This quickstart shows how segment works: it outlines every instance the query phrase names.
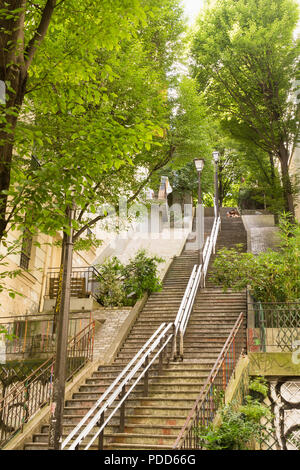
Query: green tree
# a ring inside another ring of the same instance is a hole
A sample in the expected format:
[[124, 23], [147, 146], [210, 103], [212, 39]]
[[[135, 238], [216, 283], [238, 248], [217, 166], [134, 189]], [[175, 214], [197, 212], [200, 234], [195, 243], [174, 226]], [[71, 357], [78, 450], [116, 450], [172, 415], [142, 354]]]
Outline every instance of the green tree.
[[[11, 184], [11, 167], [17, 163], [13, 157], [16, 141], [16, 128], [19, 118], [23, 112], [24, 96], [29, 96], [32, 91], [43, 87], [48, 77], [55, 75], [58, 81], [81, 85], [94, 74], [93, 65], [98, 49], [111, 50], [119, 48], [119, 41], [130, 38], [136, 31], [137, 26], [145, 19], [145, 12], [138, 0], [117, 0], [113, 2], [105, 0], [100, 3], [93, 0], [83, 1], [79, 0], [73, 1], [39, 0], [35, 3], [24, 0], [11, 0], [0, 3], [0, 42], [2, 51], [0, 61], [0, 80], [4, 82], [6, 89], [6, 102], [0, 105], [0, 240], [2, 239], [11, 220], [16, 211], [16, 203], [12, 207], [12, 213], [7, 210], [7, 201], [12, 196], [8, 194]], [[51, 57], [53, 68], [47, 70], [37, 77], [36, 68], [46, 52]], [[64, 47], [56, 47], [63, 38]], [[23, 199], [18, 192], [17, 197]]]
[[242, 141], [252, 143], [280, 163], [285, 210], [294, 215], [293, 192], [288, 168], [288, 164], [292, 149], [298, 140], [299, 130], [298, 104], [290, 96], [298, 71], [300, 39], [294, 40], [293, 35], [298, 19], [298, 6], [294, 0], [217, 0], [212, 7], [207, 9], [199, 19], [192, 46], [192, 56], [194, 60], [193, 72], [197, 78], [200, 90], [204, 91], [208, 105], [225, 130]]
[[213, 141], [212, 123], [209, 118], [209, 114], [203, 97], [198, 94], [196, 81], [191, 78], [182, 76], [177, 90], [178, 94], [173, 100], [174, 104], [174, 113], [172, 116], [168, 138], [173, 151], [170, 161], [163, 169], [156, 174], [152, 180], [153, 186], [157, 186], [159, 177], [162, 175], [168, 176], [173, 190], [180, 194], [190, 191], [193, 197], [197, 198], [198, 180], [197, 172], [193, 161], [196, 158], [204, 158], [205, 164], [201, 177], [202, 185], [202, 189], [205, 194], [213, 191], [213, 168], [212, 161]]

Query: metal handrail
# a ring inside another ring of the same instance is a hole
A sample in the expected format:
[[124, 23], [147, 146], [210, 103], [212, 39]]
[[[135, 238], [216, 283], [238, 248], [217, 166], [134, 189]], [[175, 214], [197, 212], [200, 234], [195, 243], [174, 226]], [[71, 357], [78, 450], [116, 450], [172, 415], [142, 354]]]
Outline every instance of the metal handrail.
[[[52, 393], [53, 375], [55, 360], [55, 354], [34, 371], [24, 380], [16, 384], [11, 387], [9, 393], [0, 400], [0, 419], [1, 423], [0, 432], [0, 438], [1, 448], [17, 431], [22, 430], [24, 424], [29, 421], [41, 407], [50, 402]], [[93, 321], [68, 341], [68, 356], [67, 381], [88, 361], [92, 359], [94, 338], [95, 322]]]
[[87, 420], [96, 410], [103, 401], [111, 391], [115, 388], [122, 378], [126, 373], [133, 365], [145, 350], [151, 343], [157, 334], [163, 328], [164, 324], [161, 324], [159, 328], [155, 332], [141, 348], [127, 365], [113, 382], [105, 391], [88, 412], [68, 436], [62, 444], [62, 450], [66, 446], [71, 439], [76, 435], [83, 426]]
[[[162, 323], [156, 331], [135, 356], [85, 416], [81, 421], [67, 437], [63, 443], [61, 448], [67, 450], [75, 450], [96, 424], [101, 423], [99, 428], [85, 448], [86, 451], [93, 443], [98, 436], [102, 434], [105, 427], [119, 408], [125, 405], [125, 401], [128, 396], [145, 375], [158, 356], [162, 359], [162, 355], [173, 336], [173, 330], [170, 334], [170, 330], [174, 328], [174, 323]], [[104, 414], [113, 403], [118, 399], [121, 394], [122, 397], [118, 404], [113, 410], [108, 417], [104, 421]], [[135, 381], [125, 393], [125, 388], [133, 378], [142, 368], [142, 370]], [[163, 340], [164, 342], [156, 354], [149, 360], [151, 354], [160, 345]], [[84, 428], [83, 427], [88, 419], [98, 408], [98, 411]], [[75, 437], [80, 431], [80, 433], [70, 446], [66, 448], [71, 439]], [[115, 387], [117, 387], [109, 398], [105, 399]], [[120, 415], [124, 417], [124, 408]], [[119, 423], [121, 428], [124, 426], [124, 423]], [[168, 338], [164, 340], [167, 334]], [[129, 370], [133, 365], [133, 369]]]
[[[193, 306], [195, 297], [197, 292], [201, 277], [206, 275], [203, 271], [203, 265], [197, 266], [196, 264], [193, 269], [183, 298], [174, 323], [167, 324], [163, 323], [160, 326], [103, 394], [95, 404], [88, 412], [62, 443], [61, 449], [70, 450], [75, 450], [87, 436], [92, 429], [98, 424], [99, 428], [84, 449], [86, 450], [90, 447], [99, 435], [99, 448], [103, 447], [103, 430], [119, 408], [125, 405], [126, 398], [145, 375], [145, 378], [149, 369], [158, 356], [161, 357], [171, 339], [173, 339], [171, 356], [173, 359], [176, 355], [177, 334], [180, 332], [180, 355], [183, 355], [183, 338]], [[220, 224], [220, 217], [215, 219], [211, 235], [206, 241], [204, 249], [204, 259], [209, 261], [212, 250], [214, 250]], [[106, 419], [104, 419], [104, 414], [108, 409], [121, 395], [121, 398], [118, 404]], [[149, 362], [150, 355], [162, 341], [168, 333], [168, 336], [163, 345]], [[143, 367], [143, 369], [135, 381], [126, 392], [125, 387], [129, 384], [132, 379]], [[75, 439], [67, 449], [67, 446], [74, 437]], [[124, 409], [119, 415], [124, 417]], [[124, 428], [124, 424], [120, 423], [120, 429]], [[93, 415], [91, 420], [87, 424], [87, 420]], [[168, 332], [172, 329], [172, 334]], [[111, 391], [112, 395], [108, 397]]]
[[[216, 386], [216, 379], [219, 373], [222, 372], [222, 380], [221, 389], [224, 392], [228, 384], [234, 369], [245, 348], [240, 347], [240, 351], [237, 351], [235, 346], [231, 352], [232, 345], [236, 346], [234, 341], [242, 330], [244, 319], [244, 313], [242, 312], [239, 316], [226, 341], [212, 369], [195, 402], [174, 444], [173, 449], [185, 448], [185, 440], [191, 431], [200, 421], [203, 426], [206, 417], [205, 415], [206, 409], [205, 405], [208, 404], [209, 408], [209, 416], [208, 421], [212, 421], [218, 408], [212, 406], [213, 394], [213, 387]], [[228, 357], [229, 353], [233, 354], [231, 366], [224, 377], [224, 366], [227, 367]], [[203, 411], [203, 416], [199, 417], [199, 412]], [[192, 439], [190, 435], [188, 440], [190, 443]]]
[[186, 329], [193, 307], [197, 291], [200, 284], [201, 278], [203, 278], [203, 284], [205, 287], [205, 280], [210, 258], [212, 253], [215, 253], [216, 244], [221, 222], [220, 215], [219, 217], [215, 217], [214, 222], [210, 236], [207, 237], [203, 252], [203, 264], [199, 266], [195, 264], [190, 277], [190, 278], [175, 320], [175, 334], [173, 340], [172, 354], [174, 359], [177, 357], [177, 338], [179, 332], [179, 357], [183, 359], [183, 339]]

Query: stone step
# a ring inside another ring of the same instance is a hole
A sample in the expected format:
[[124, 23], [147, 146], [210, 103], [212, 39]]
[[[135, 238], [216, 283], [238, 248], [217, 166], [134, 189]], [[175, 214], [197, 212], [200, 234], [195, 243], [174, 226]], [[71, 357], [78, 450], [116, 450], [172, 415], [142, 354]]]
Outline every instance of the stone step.
[[[226, 291], [211, 282], [211, 270], [215, 256], [211, 257], [206, 287], [198, 290], [193, 311], [187, 327], [184, 343], [184, 357], [182, 361], [170, 361], [168, 365], [164, 362], [162, 370], [158, 371], [157, 363], [150, 373], [148, 394], [145, 398], [143, 380], [138, 384], [127, 400], [125, 426], [124, 433], [118, 433], [120, 410], [116, 411], [105, 431], [104, 449], [111, 450], [117, 449], [122, 450], [170, 450], [217, 358], [239, 314], [247, 309], [245, 292], [235, 292], [231, 289]], [[184, 250], [181, 255], [175, 258], [163, 282], [162, 290], [150, 295], [143, 309], [129, 333], [112, 365], [99, 367], [98, 371], [94, 372], [66, 404], [64, 418], [64, 437], [77, 424], [100, 396], [107, 386], [111, 384], [136, 353], [140, 349], [162, 322], [168, 323], [174, 322], [193, 268], [198, 262], [198, 251]], [[220, 210], [226, 216], [222, 218], [222, 230], [219, 236], [217, 247], [232, 246], [235, 242], [246, 241], [246, 234], [241, 219], [227, 219], [226, 208]], [[37, 433], [35, 441], [26, 445], [27, 449], [47, 449], [47, 428], [43, 427], [44, 433]], [[209, 218], [206, 222], [206, 231], [212, 226], [213, 218]], [[90, 449], [97, 450], [96, 443]], [[119, 403], [116, 399], [114, 406]]]
[[109, 443], [114, 445], [122, 443], [122, 444], [137, 445], [149, 445], [154, 446], [158, 445], [162, 446], [174, 444], [176, 438], [173, 434], [168, 435], [156, 434], [141, 434], [120, 433], [114, 434], [106, 435], [106, 439], [113, 439], [113, 443]]

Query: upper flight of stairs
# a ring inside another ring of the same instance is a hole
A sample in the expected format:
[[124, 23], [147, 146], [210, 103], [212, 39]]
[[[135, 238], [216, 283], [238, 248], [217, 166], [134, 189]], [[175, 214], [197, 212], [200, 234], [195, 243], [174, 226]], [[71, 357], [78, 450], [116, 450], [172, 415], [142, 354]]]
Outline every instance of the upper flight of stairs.
[[[163, 449], [171, 449], [212, 367], [241, 311], [246, 312], [246, 292], [236, 293], [229, 290], [225, 294], [220, 287], [213, 286], [208, 278], [207, 287], [198, 291], [193, 310], [186, 332], [184, 343], [184, 358], [182, 362], [173, 361], [164, 366], [160, 374], [155, 370], [150, 372], [150, 379], [148, 395], [144, 397], [142, 381], [126, 401], [126, 417], [124, 433], [119, 433], [119, 410], [105, 429], [104, 449], [144, 449], [148, 450]], [[198, 252], [184, 250], [180, 256], [175, 258], [164, 280], [162, 292], [152, 293], [111, 366], [102, 366], [88, 379], [65, 405], [63, 428], [64, 439], [121, 371], [162, 322], [173, 322], [175, 318], [194, 264], [197, 264]], [[225, 214], [222, 218], [222, 227], [216, 248], [246, 242], [246, 234], [241, 219], [227, 219]], [[48, 435], [48, 426], [44, 425], [38, 434], [34, 434], [33, 441], [25, 445], [25, 450], [47, 449]], [[213, 218], [206, 218], [206, 233], [210, 232]], [[97, 439], [91, 448], [97, 449]]]

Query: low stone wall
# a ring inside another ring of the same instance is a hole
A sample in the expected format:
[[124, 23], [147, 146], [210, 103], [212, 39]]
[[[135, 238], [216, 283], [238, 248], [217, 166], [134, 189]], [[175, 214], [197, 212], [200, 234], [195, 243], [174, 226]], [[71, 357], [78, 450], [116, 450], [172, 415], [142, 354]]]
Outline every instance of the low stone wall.
[[137, 301], [134, 307], [119, 307], [102, 308], [93, 312], [93, 317], [96, 321], [94, 350], [94, 360], [99, 361], [102, 365], [111, 364], [114, 360], [119, 350], [123, 344], [129, 332], [147, 300], [148, 296], [146, 293], [141, 300]]
[[132, 309], [131, 307], [110, 307], [108, 308], [101, 308], [93, 312], [93, 318], [96, 322], [95, 332], [94, 351], [94, 359], [97, 360], [103, 358], [106, 354], [111, 345], [115, 340], [126, 319], [128, 318]]

